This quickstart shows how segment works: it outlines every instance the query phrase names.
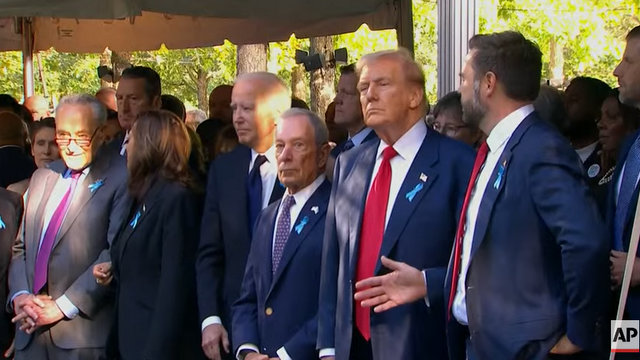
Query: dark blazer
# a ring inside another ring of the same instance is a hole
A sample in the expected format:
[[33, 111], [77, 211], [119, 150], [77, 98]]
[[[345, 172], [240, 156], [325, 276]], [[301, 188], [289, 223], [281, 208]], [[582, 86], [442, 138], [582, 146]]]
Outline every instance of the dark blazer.
[[[101, 348], [105, 346], [112, 318], [112, 293], [106, 288], [97, 284], [92, 273], [94, 265], [109, 260], [109, 248], [125, 215], [128, 198], [126, 194], [126, 173], [109, 157], [97, 157], [91, 166], [88, 174], [82, 183], [78, 183], [75, 196], [67, 212], [55, 241], [49, 260], [47, 285], [48, 293], [55, 300], [64, 294], [81, 311], [74, 319], [60, 321], [50, 328], [52, 343], [61, 349], [92, 348]], [[9, 278], [10, 296], [20, 291], [32, 291], [35, 261], [43, 229], [43, 215], [50, 194], [67, 169], [63, 162], [59, 160], [51, 163], [48, 169], [38, 169], [31, 178], [25, 206], [24, 224], [14, 246]], [[29, 344], [31, 336], [22, 331], [16, 330], [15, 347], [21, 351]], [[8, 303], [8, 310], [13, 311], [12, 304]]]
[[[584, 349], [591, 349], [597, 344], [602, 318], [607, 309], [608, 279], [608, 238], [596, 204], [589, 190], [581, 163], [576, 153], [562, 136], [534, 112], [519, 125], [509, 140], [490, 178], [478, 211], [466, 282], [466, 301], [472, 352], [480, 359], [546, 359], [549, 351], [565, 332], [572, 342]], [[464, 359], [464, 339], [459, 336], [458, 323], [451, 313], [448, 341], [453, 359]], [[449, 293], [451, 282], [451, 261], [445, 291]]]
[[[246, 180], [248, 176], [251, 153], [250, 148], [240, 145], [229, 153], [221, 155], [213, 161], [209, 171], [205, 205], [202, 218], [200, 242], [197, 261], [198, 302], [201, 321], [210, 316], [220, 316], [225, 327], [229, 330], [231, 319], [231, 306], [238, 298], [251, 242], [247, 201]], [[275, 201], [283, 196], [284, 188], [276, 179], [270, 202]]]
[[[8, 286], [8, 274], [9, 266], [12, 255], [12, 246], [15, 240], [22, 219], [23, 207], [22, 197], [18, 194], [0, 187], [0, 300], [3, 304], [7, 302]], [[14, 326], [11, 322], [12, 314], [6, 311], [0, 311], [0, 348], [2, 352], [7, 349], [13, 338], [13, 330]]]
[[141, 200], [132, 206], [129, 219], [125, 221], [111, 251], [115, 283], [117, 288], [116, 305], [116, 334], [111, 339], [116, 341], [121, 359], [197, 359], [202, 357], [196, 306], [195, 271], [195, 257], [201, 212], [201, 202], [198, 195], [181, 184], [158, 179], [151, 186]]
[[[324, 231], [324, 222], [331, 189], [330, 184], [326, 179], [309, 199], [300, 213], [286, 243], [282, 259], [274, 276], [272, 276], [272, 249], [275, 224], [280, 202], [273, 203], [263, 211], [257, 220], [251, 249], [248, 260], [240, 297], [233, 306], [233, 330], [234, 354], [240, 345], [250, 343], [258, 346], [262, 353], [277, 358], [276, 352], [282, 345], [293, 359], [318, 359], [318, 354], [315, 348], [317, 333], [317, 315], [322, 246]], [[300, 225], [305, 218], [309, 220], [306, 224]], [[300, 232], [296, 231], [296, 226], [301, 226]]]
[[25, 153], [24, 149], [17, 146], [5, 146], [0, 148], [0, 170], [0, 187], [6, 188], [9, 185], [29, 178], [36, 169], [36, 166], [32, 158]]
[[[446, 359], [445, 318], [443, 284], [457, 223], [475, 155], [470, 147], [445, 137], [432, 130], [427, 130], [427, 134], [399, 191], [383, 239], [380, 254], [420, 269], [426, 269], [429, 307], [422, 300], [381, 313], [371, 313], [371, 341], [374, 359]], [[353, 292], [363, 211], [380, 140], [373, 140], [361, 145], [358, 151], [347, 151], [339, 156], [336, 163], [331, 200], [328, 209], [324, 241], [318, 331], [318, 349], [335, 348], [337, 360], [349, 359], [354, 324], [353, 315]], [[387, 273], [378, 259], [374, 275]], [[411, 200], [409, 195], [420, 183], [423, 187]]]
[[[633, 143], [640, 134], [640, 130], [627, 137], [620, 149], [617, 159], [617, 165], [612, 180], [609, 184], [609, 195], [607, 199], [607, 223], [609, 234], [613, 234], [616, 203], [617, 188], [620, 181], [620, 177], [630, 149]], [[634, 319], [640, 319], [640, 288], [630, 288], [625, 311], [625, 318]], [[623, 251], [628, 252], [636, 207], [630, 207], [625, 222], [625, 226], [623, 234]], [[636, 204], [638, 200], [638, 196], [640, 187], [636, 185], [631, 200], [631, 204]], [[618, 304], [616, 295], [614, 303], [616, 309]], [[636, 255], [637, 257], [640, 253], [640, 249]]]

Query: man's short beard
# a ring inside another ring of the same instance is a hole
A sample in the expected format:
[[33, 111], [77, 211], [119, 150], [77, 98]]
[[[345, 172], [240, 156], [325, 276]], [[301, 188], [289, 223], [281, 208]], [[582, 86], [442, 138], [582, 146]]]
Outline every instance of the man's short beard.
[[474, 80], [473, 87], [473, 97], [471, 101], [463, 102], [462, 105], [463, 114], [462, 119], [464, 123], [471, 126], [478, 127], [483, 119], [487, 112], [486, 106], [483, 105], [480, 101], [480, 93], [479, 89], [480, 85], [480, 80]]

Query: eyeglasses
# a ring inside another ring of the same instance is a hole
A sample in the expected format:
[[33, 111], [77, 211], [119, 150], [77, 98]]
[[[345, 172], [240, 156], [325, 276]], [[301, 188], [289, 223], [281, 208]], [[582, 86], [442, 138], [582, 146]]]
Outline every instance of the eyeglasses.
[[78, 146], [82, 148], [86, 148], [90, 146], [93, 138], [98, 130], [97, 128], [91, 136], [82, 136], [74, 138], [67, 135], [56, 136], [55, 140], [60, 148], [67, 148], [70, 144], [73, 140]]

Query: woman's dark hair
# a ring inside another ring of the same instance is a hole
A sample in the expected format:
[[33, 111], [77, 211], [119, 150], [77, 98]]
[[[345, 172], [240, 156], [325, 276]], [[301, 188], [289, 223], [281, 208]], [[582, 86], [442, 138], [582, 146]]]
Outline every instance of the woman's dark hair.
[[132, 196], [137, 199], [142, 198], [153, 182], [158, 178], [181, 183], [186, 186], [193, 187], [192, 176], [189, 166], [189, 158], [191, 151], [191, 141], [185, 124], [173, 113], [163, 110], [155, 110], [141, 113], [131, 129], [127, 164], [129, 176], [128, 186]]
[[29, 131], [31, 143], [35, 143], [35, 138], [37, 133], [41, 130], [45, 128], [50, 128], [55, 131], [56, 128], [55, 123], [55, 119], [52, 117], [45, 117], [38, 121], [35, 121], [29, 124]]

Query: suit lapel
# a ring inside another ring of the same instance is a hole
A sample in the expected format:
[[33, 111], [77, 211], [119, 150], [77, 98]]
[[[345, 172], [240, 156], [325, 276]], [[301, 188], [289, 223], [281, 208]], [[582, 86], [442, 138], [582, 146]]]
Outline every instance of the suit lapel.
[[120, 255], [120, 259], [124, 255], [128, 242], [131, 237], [141, 226], [148, 217], [148, 215], [157, 203], [162, 194], [163, 184], [161, 180], [155, 180], [143, 198], [141, 203], [132, 205], [129, 218], [123, 225], [121, 232], [121, 244], [119, 245]]
[[[412, 163], [395, 200], [391, 214], [383, 238], [380, 251], [380, 255], [388, 256], [390, 252], [393, 248], [414, 211], [438, 176], [438, 172], [433, 165], [437, 163], [439, 156], [439, 137], [432, 131], [428, 131], [418, 152]], [[375, 275], [379, 272], [381, 267], [380, 256], [379, 256], [376, 264]]]
[[273, 277], [272, 266], [272, 258], [273, 238], [275, 231], [277, 215], [280, 207], [280, 202], [277, 206], [269, 207], [264, 210], [263, 218], [270, 219], [263, 228], [253, 235], [262, 234], [267, 237], [258, 248], [261, 254], [260, 258], [265, 260], [260, 262], [262, 264], [258, 274], [262, 277], [263, 290], [270, 289]]
[[525, 118], [522, 122], [516, 129], [509, 140], [498, 162], [493, 170], [485, 191], [482, 197], [476, 221], [471, 250], [470, 259], [472, 259], [475, 252], [481, 244], [485, 237], [495, 204], [506, 183], [513, 150], [519, 143], [527, 129], [532, 125], [537, 118], [533, 115], [535, 112]]
[[308, 200], [298, 216], [293, 226], [284, 248], [281, 260], [271, 283], [271, 292], [298, 248], [307, 237], [318, 221], [323, 218], [326, 211], [326, 205], [330, 188], [329, 182], [325, 180]]
[[[241, 228], [244, 229], [246, 238], [251, 242], [251, 230], [249, 224], [248, 204], [247, 183], [249, 169], [249, 165], [251, 160], [251, 151], [247, 146], [239, 145], [233, 161], [238, 166], [233, 166], [228, 169], [229, 175], [227, 179], [229, 185], [225, 188], [233, 193], [227, 194], [219, 194], [219, 196], [229, 196], [233, 197], [233, 202], [239, 205], [231, 207], [223, 211], [236, 211], [235, 217], [242, 224]], [[236, 182], [241, 181], [240, 187]]]
[[349, 208], [352, 214], [347, 214], [348, 230], [349, 232], [350, 278], [353, 279], [355, 275], [355, 268], [357, 261], [357, 255], [363, 212], [370, 182], [373, 176], [372, 172], [376, 161], [377, 150], [380, 144], [380, 140], [372, 141], [367, 144], [360, 145], [361, 149], [356, 159], [354, 159], [354, 165], [352, 170], [341, 186], [347, 189], [350, 194], [354, 194], [354, 203]]
[[[25, 237], [25, 247], [27, 248], [27, 252], [26, 260], [27, 264], [34, 264], [39, 247], [39, 243], [44, 231], [44, 213], [49, 199], [48, 195], [52, 193], [58, 181], [62, 180], [62, 175], [56, 171], [55, 172], [47, 174], [44, 186], [42, 189], [37, 202], [27, 201], [30, 203], [38, 204], [33, 221], [26, 223], [25, 235], [28, 234], [29, 238]], [[37, 195], [30, 192], [29, 197], [35, 195]], [[33, 249], [33, 251], [29, 251], [29, 249]]]
[[62, 238], [68, 231], [78, 216], [83, 210], [85, 206], [89, 201], [100, 189], [107, 180], [105, 168], [108, 163], [101, 161], [97, 161], [92, 164], [88, 174], [87, 174], [82, 182], [77, 184], [74, 196], [67, 212], [61, 225], [60, 231], [56, 237], [53, 247], [54, 249]]

